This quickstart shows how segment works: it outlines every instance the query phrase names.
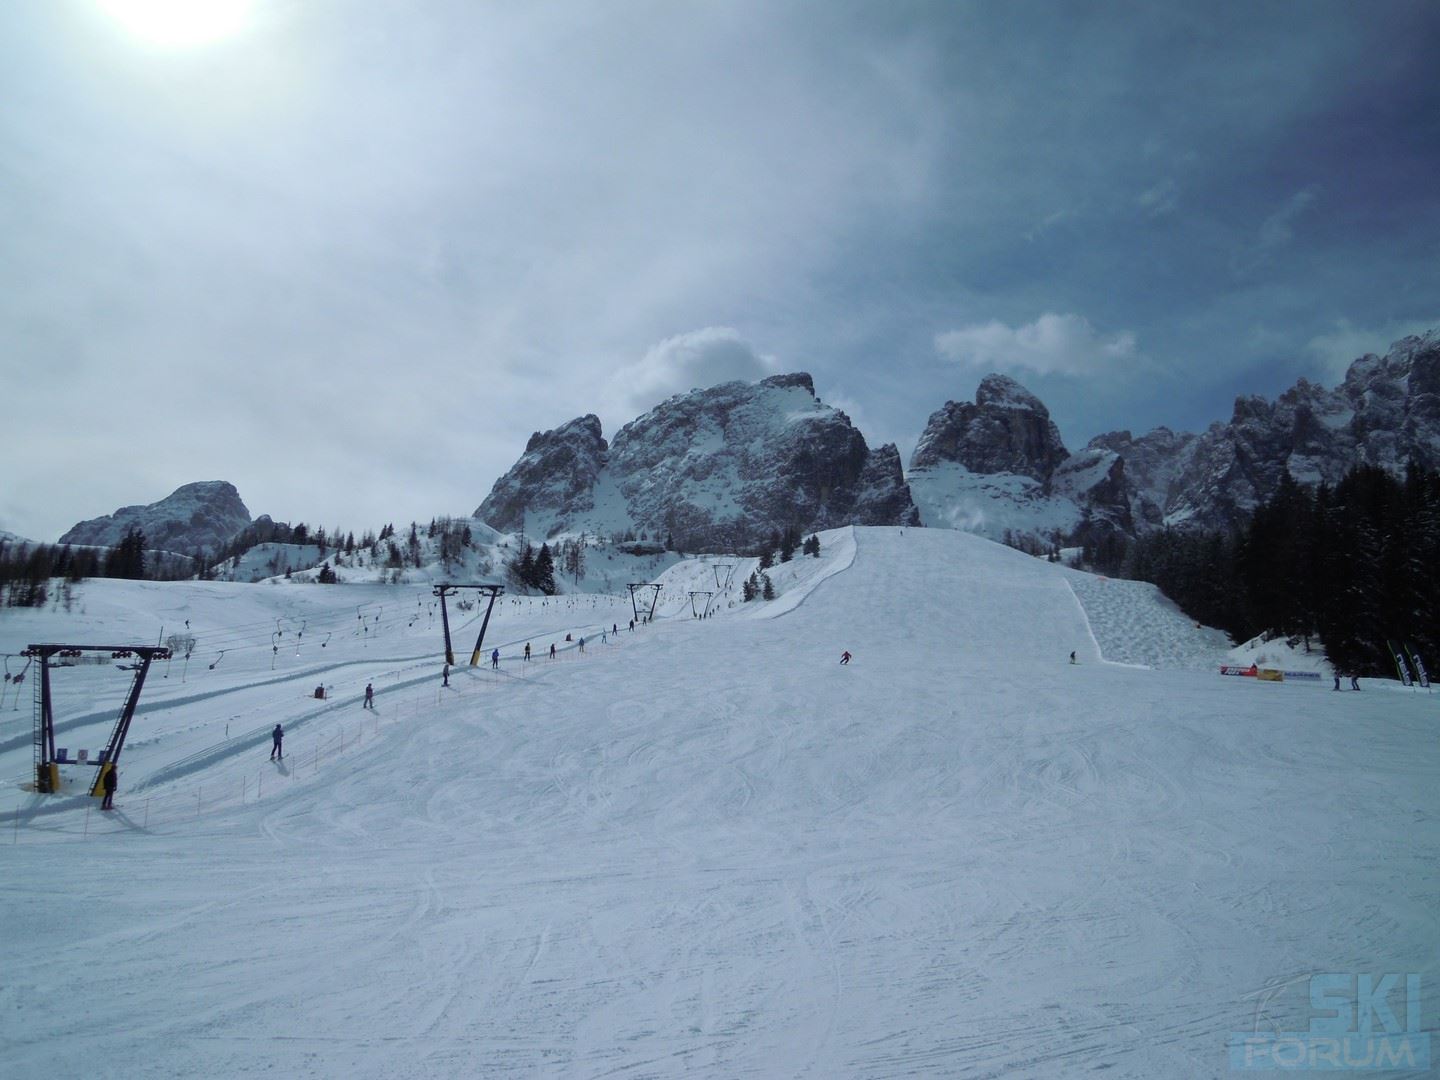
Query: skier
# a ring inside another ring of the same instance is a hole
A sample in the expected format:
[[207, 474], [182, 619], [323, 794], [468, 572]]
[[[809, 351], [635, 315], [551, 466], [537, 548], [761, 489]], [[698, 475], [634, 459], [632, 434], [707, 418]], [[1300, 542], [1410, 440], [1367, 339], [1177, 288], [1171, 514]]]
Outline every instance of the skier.
[[578, 640], [578, 648], [579, 652], [583, 654], [585, 646], [585, 639], [582, 635]]
[[552, 642], [550, 646], [549, 653], [549, 658], [552, 660], [556, 658], [556, 648], [555, 643]]
[[1076, 651], [1072, 651], [1069, 655], [1069, 660], [1070, 664], [1075, 665], [1077, 662], [1076, 655]]
[[103, 777], [102, 786], [104, 793], [102, 804], [102, 810], [113, 810], [113, 799], [118, 783], [118, 770], [112, 763]]
[[602, 644], [606, 644], [607, 640], [607, 632], [602, 630]]
[[272, 731], [272, 749], [270, 757], [272, 761], [278, 759], [283, 760], [283, 751], [282, 747], [283, 733], [283, 729], [281, 724], [277, 723]]
[[618, 634], [618, 624], [612, 624], [612, 629], [611, 634]]
[[367, 683], [364, 695], [364, 702], [362, 707], [373, 711], [374, 707], [373, 703], [374, 693], [372, 684]]
[[527, 642], [524, 647], [524, 661], [528, 663], [531, 658], [531, 646], [529, 642]]
[[492, 650], [491, 660], [492, 662], [492, 670], [498, 670], [498, 664], [500, 656], [497, 648]]
[[1357, 691], [1361, 689], [1358, 682], [1358, 675], [1352, 674], [1350, 677], [1351, 688]]
[[635, 627], [635, 620], [632, 618], [630, 621], [629, 626], [630, 632], [633, 632]]
[[449, 687], [448, 675], [449, 665], [447, 661], [442, 667], [442, 687]]
[[848, 665], [851, 659], [851, 655], [848, 650], [843, 652], [839, 663], [842, 665]]
[[1340, 676], [1337, 672], [1334, 676], [1334, 682], [1333, 691], [1341, 691], [1340, 680]]

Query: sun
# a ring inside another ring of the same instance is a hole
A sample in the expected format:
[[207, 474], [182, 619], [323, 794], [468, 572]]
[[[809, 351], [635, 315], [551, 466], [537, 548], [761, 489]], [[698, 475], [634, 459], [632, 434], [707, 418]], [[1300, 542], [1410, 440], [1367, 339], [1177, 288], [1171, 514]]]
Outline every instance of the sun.
[[96, 0], [99, 8], [118, 22], [133, 36], [154, 45], [169, 47], [180, 47], [200, 45], [226, 38], [243, 29], [248, 21], [252, 0]]

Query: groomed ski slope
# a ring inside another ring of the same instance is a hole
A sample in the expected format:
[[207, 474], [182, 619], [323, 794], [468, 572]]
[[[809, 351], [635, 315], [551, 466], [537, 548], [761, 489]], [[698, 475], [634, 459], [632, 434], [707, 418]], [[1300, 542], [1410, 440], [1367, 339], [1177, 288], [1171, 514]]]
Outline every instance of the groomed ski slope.
[[[777, 569], [794, 583], [769, 609], [740, 605], [702, 622], [678, 615], [601, 644], [523, 666], [510, 642], [583, 623], [574, 607], [517, 607], [498, 621], [507, 657], [500, 674], [462, 668], [442, 694], [435, 662], [367, 662], [347, 639], [340, 657], [377, 682], [379, 716], [363, 715], [353, 692], [297, 730], [283, 767], [267, 763], [268, 742], [233, 753], [217, 731], [242, 696], [259, 727], [324, 704], [265, 689], [262, 667], [184, 708], [189, 722], [135, 755], [113, 818], [31, 795], [12, 844], [0, 843], [0, 1071], [13, 1076], [1028, 1076], [1222, 1076], [1230, 1031], [1304, 1030], [1309, 1016], [1306, 980], [1312, 972], [1417, 972], [1437, 986], [1440, 706], [1425, 695], [1345, 692], [1103, 663], [1065, 571], [974, 537], [936, 530], [853, 529], [824, 535], [826, 558]], [[182, 813], [197, 784], [223, 790], [266, 770], [264, 793]], [[667, 596], [673, 611], [702, 573], [683, 563]], [[227, 752], [177, 773], [199, 744]], [[349, 730], [349, 750], [320, 753], [337, 728]], [[8, 779], [29, 748], [0, 757]]]

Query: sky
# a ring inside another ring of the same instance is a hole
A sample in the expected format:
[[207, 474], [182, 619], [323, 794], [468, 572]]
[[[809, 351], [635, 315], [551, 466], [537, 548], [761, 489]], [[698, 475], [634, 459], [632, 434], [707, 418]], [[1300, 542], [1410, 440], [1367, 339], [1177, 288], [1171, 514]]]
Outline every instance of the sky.
[[1044, 399], [1072, 451], [1105, 430], [1198, 429], [1228, 416], [1237, 394], [1275, 395], [1302, 377], [1334, 386], [1350, 359], [1440, 323], [1440, 8], [1432, 3], [869, 3], [409, 0], [14, 0], [0, 6], [0, 380], [6, 405], [0, 529], [50, 541], [79, 520], [159, 499], [192, 480], [231, 480], [253, 514], [353, 530], [474, 510], [535, 432], [594, 411], [608, 435], [670, 394], [735, 378], [809, 370], [821, 400], [846, 410], [872, 445], [894, 441], [907, 459], [930, 413], [1002, 370]]

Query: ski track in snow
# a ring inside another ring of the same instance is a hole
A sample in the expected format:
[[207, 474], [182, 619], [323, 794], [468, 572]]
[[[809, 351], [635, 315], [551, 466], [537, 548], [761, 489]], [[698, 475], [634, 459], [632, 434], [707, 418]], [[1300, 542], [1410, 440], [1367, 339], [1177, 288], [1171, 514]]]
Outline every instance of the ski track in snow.
[[[0, 1039], [6, 1075], [887, 1077], [900, 1075], [1181, 1077], [1225, 1074], [1228, 1032], [1304, 1026], [1312, 971], [1417, 971], [1436, 984], [1440, 764], [1434, 703], [1419, 695], [1317, 693], [1313, 687], [1219, 678], [1208, 665], [1217, 640], [1130, 583], [1096, 581], [963, 534], [935, 530], [849, 529], [823, 534], [825, 557], [775, 568], [781, 600], [692, 620], [686, 593], [714, 574], [702, 559], [667, 570], [657, 624], [628, 632], [628, 600], [590, 607], [528, 601], [502, 608], [491, 635], [506, 643], [503, 670], [454, 668], [450, 691], [438, 688], [437, 630], [373, 659], [345, 641], [333, 665], [349, 679], [332, 702], [299, 697], [315, 670], [271, 674], [264, 649], [137, 716], [114, 815], [89, 814], [84, 796], [19, 796], [30, 745], [0, 750], [0, 775], [22, 812], [2, 815]], [[67, 712], [108, 733], [110, 689], [66, 691]], [[274, 719], [292, 732], [281, 767], [264, 761]], [[544, 651], [581, 627], [592, 642], [551, 662]], [[198, 786], [234, 796], [186, 813]], [[265, 790], [240, 801], [240, 782], [264, 768]], [[378, 717], [359, 709], [359, 689], [375, 681]], [[623, 629], [601, 646], [596, 632], [614, 621]], [[741, 559], [732, 589], [754, 568]], [[513, 657], [530, 640], [538, 659]]]

